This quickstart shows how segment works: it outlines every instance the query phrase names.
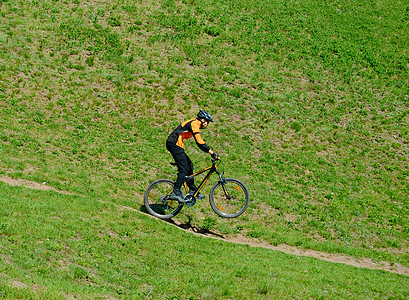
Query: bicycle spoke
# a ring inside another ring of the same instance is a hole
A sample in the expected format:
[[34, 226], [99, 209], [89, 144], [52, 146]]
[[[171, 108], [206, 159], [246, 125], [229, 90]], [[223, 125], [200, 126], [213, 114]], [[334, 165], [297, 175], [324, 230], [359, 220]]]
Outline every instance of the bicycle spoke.
[[226, 179], [224, 184], [220, 183], [216, 184], [212, 189], [210, 203], [215, 212], [221, 216], [226, 217], [236, 217], [244, 212], [248, 205], [248, 193], [246, 187], [239, 181], [235, 179]]
[[184, 205], [179, 202], [169, 198], [168, 196], [173, 189], [173, 181], [163, 179], [156, 181], [149, 186], [145, 194], [145, 206], [149, 212], [153, 215], [163, 219], [167, 219], [172, 217], [179, 213], [183, 206]]

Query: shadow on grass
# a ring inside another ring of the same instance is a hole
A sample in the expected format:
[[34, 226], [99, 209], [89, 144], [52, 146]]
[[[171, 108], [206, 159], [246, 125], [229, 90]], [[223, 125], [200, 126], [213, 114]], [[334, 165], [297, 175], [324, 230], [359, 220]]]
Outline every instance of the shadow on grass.
[[[180, 228], [187, 231], [206, 236], [210, 236], [217, 237], [223, 239], [224, 239], [224, 236], [222, 235], [207, 229], [204, 229], [196, 225], [192, 224], [192, 218], [188, 215], [187, 214], [188, 220], [188, 221], [184, 223], [175, 222], [173, 219], [163, 220], [164, 221]], [[141, 204], [140, 209], [140, 211], [146, 214], [150, 215], [145, 206]]]

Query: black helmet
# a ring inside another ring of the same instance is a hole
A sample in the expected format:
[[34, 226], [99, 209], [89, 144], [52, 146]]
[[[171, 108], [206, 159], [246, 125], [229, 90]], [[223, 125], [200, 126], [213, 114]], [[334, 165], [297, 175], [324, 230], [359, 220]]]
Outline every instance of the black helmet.
[[197, 115], [197, 119], [204, 119], [209, 122], [213, 122], [213, 120], [211, 116], [207, 111], [202, 110], [201, 109]]

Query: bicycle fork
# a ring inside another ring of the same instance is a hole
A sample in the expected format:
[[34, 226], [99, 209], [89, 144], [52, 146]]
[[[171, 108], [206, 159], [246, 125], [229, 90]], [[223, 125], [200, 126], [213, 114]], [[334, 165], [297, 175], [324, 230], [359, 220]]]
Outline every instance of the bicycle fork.
[[220, 179], [220, 182], [222, 186], [224, 192], [228, 200], [232, 199], [231, 198], [231, 197], [228, 192], [226, 186], [226, 182], [224, 178], [223, 178], [221, 174], [217, 169], [216, 171]]

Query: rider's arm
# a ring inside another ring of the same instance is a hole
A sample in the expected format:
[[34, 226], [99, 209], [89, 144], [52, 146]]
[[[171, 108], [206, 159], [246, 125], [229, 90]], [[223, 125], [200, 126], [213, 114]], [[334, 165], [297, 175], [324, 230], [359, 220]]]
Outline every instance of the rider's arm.
[[210, 148], [203, 139], [199, 133], [195, 133], [197, 134], [194, 134], [194, 136], [196, 143], [201, 150], [205, 152], [207, 152], [211, 151]]
[[201, 136], [200, 133], [200, 122], [199, 124], [194, 122], [192, 122], [192, 128], [193, 136], [195, 140], [197, 145], [201, 150], [205, 152], [210, 153], [210, 147], [209, 147]]
[[213, 158], [219, 160], [220, 159], [219, 155], [211, 150], [208, 151], [208, 152], [212, 157]]
[[215, 159], [219, 159], [219, 155], [214, 152], [213, 152], [203, 139], [200, 134], [200, 123], [198, 122], [192, 122], [192, 129], [194, 138], [199, 148], [203, 151], [208, 153]]

